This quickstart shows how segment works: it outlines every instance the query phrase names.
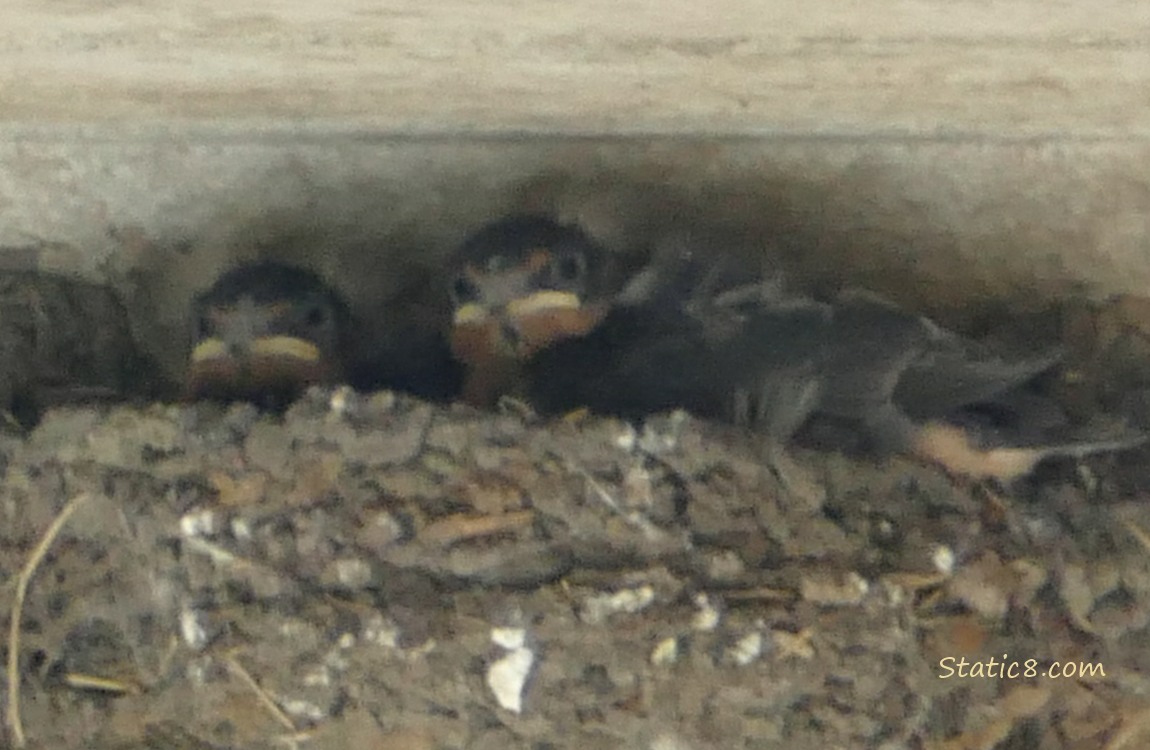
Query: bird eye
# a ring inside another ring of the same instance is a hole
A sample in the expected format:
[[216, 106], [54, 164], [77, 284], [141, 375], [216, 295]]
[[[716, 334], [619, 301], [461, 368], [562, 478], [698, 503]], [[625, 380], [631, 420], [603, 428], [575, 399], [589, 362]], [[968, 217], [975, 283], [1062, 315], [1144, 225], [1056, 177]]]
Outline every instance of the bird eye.
[[584, 265], [582, 257], [577, 255], [563, 255], [556, 260], [553, 268], [558, 280], [565, 282], [572, 282], [577, 280], [582, 277], [584, 270]]
[[212, 324], [210, 318], [206, 315], [200, 315], [196, 322], [196, 336], [200, 339], [208, 337], [212, 331]]
[[328, 318], [326, 310], [318, 304], [311, 307], [308, 311], [305, 319], [307, 324], [311, 327], [319, 327], [323, 325], [327, 322]]
[[456, 303], [465, 303], [474, 301], [478, 299], [480, 295], [480, 291], [476, 283], [465, 275], [460, 275], [452, 282], [452, 293]]

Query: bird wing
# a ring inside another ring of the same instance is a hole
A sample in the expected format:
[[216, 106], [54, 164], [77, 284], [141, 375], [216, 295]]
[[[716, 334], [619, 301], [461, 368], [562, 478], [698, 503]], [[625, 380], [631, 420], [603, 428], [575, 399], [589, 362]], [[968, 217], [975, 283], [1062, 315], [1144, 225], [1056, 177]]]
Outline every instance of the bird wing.
[[1013, 359], [998, 355], [981, 347], [948, 341], [946, 345], [933, 347], [911, 362], [901, 374], [892, 395], [893, 402], [910, 417], [920, 420], [937, 418], [969, 405], [992, 400], [1034, 379], [1057, 365], [1064, 358], [1064, 350], [1057, 348]]
[[683, 408], [702, 417], [742, 422], [763, 430], [792, 432], [784, 426], [802, 421], [814, 405], [816, 388], [807, 384], [816, 372], [828, 315], [823, 305], [803, 304], [765, 306], [750, 313], [719, 308], [687, 310], [685, 305], [663, 304], [615, 307], [600, 326], [586, 337], [565, 341], [537, 355], [530, 365], [530, 399], [539, 411], [555, 413], [583, 406], [602, 412], [634, 418], [673, 408]]

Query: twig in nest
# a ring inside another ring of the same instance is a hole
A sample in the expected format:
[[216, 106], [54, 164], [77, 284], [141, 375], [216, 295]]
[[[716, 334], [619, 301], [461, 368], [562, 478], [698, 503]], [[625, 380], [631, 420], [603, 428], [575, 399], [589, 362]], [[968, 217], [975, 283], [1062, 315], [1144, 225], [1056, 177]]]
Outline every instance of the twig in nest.
[[138, 685], [116, 679], [81, 673], [66, 673], [63, 678], [64, 683], [69, 687], [78, 690], [87, 690], [117, 694], [138, 694], [140, 690]]
[[285, 735], [271, 738], [274, 743], [283, 745], [293, 750], [297, 750], [302, 745], [311, 741], [315, 733], [312, 729], [307, 731], [299, 732], [289, 735]]
[[1150, 552], [1150, 535], [1141, 527], [1132, 521], [1128, 521], [1124, 524], [1145, 551]]
[[85, 492], [71, 499], [58, 514], [50, 525], [24, 565], [17, 580], [16, 592], [10, 616], [7, 671], [8, 699], [6, 710], [7, 721], [12, 733], [13, 745], [18, 748], [24, 747], [26, 743], [20, 712], [20, 684], [19, 665], [20, 643], [20, 625], [22, 618], [22, 611], [29, 583], [56, 538], [69, 518], [90, 496]]
[[1150, 709], [1141, 709], [1143, 710], [1124, 715], [1120, 727], [1105, 746], [1103, 750], [1120, 750], [1124, 748], [1133, 747], [1135, 742], [1140, 739], [1144, 739], [1150, 727]]
[[433, 522], [423, 529], [420, 536], [423, 541], [446, 548], [467, 540], [491, 536], [502, 533], [514, 532], [529, 527], [535, 517], [535, 512], [528, 510], [485, 515], [476, 517], [463, 514], [455, 514]]
[[586, 470], [568, 459], [565, 463], [569, 471], [582, 477], [591, 489], [596, 497], [607, 507], [630, 525], [644, 533], [650, 539], [662, 539], [666, 534], [639, 512], [629, 512], [609, 493], [607, 489]]
[[234, 655], [227, 655], [226, 661], [231, 671], [252, 690], [260, 701], [276, 721], [286, 728], [293, 735], [299, 731], [292, 721], [276, 703], [274, 699], [262, 688], [255, 679], [238, 661]]

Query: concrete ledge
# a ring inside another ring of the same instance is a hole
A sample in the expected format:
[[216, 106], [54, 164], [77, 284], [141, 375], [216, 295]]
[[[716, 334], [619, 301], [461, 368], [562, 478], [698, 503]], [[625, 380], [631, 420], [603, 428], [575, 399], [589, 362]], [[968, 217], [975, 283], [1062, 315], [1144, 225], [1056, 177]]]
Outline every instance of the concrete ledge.
[[779, 3], [727, 0], [700, 3], [591, 0], [572, 5], [538, 0], [493, 2], [394, 0], [383, 5], [366, 0], [274, 0], [249, 9], [225, 0], [102, 2], [17, 0], [6, 7], [0, 45], [0, 119], [89, 121], [191, 118], [336, 118], [375, 130], [443, 128], [750, 133], [763, 131], [855, 133], [1150, 134], [1144, 93], [1150, 82], [1150, 8], [1136, 0], [1059, 4], [1030, 0], [959, 3], [937, 0]]

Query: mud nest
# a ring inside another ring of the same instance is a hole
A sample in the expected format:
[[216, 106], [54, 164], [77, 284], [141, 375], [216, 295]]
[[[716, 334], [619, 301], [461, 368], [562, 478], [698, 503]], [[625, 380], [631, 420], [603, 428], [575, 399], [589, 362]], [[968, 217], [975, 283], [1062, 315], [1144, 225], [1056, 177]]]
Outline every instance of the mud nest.
[[[785, 487], [767, 467], [755, 437], [674, 412], [637, 425], [584, 415], [544, 421], [511, 400], [494, 412], [342, 388], [313, 389], [282, 415], [240, 405], [150, 403], [151, 389], [124, 379], [141, 366], [128, 356], [101, 367], [94, 359], [128, 338], [121, 310], [97, 289], [17, 275], [3, 289], [1, 398], [27, 408], [0, 431], [0, 566], [6, 606], [6, 742], [53, 748], [652, 748], [1135, 748], [1150, 738], [1150, 655], [1144, 647], [1150, 615], [1150, 513], [1145, 449], [1048, 466], [1014, 487], [959, 483], [934, 468], [898, 458], [880, 463], [796, 448]], [[1067, 312], [1063, 327], [1072, 362], [1064, 396], [1070, 409], [1117, 408], [1147, 427], [1150, 309], [1123, 299], [1102, 310]], [[112, 403], [53, 406], [73, 395]], [[70, 321], [67, 331], [45, 329], [44, 320]], [[77, 390], [75, 372], [91, 375]]]
[[17, 573], [66, 503], [74, 510], [38, 565], [27, 592], [4, 698], [19, 681], [18, 713], [32, 747], [315, 748], [776, 748], [1113, 748], [1142, 746], [1150, 730], [1145, 633], [1150, 617], [1150, 518], [1139, 453], [1052, 466], [1012, 489], [959, 485], [935, 469], [900, 459], [878, 464], [799, 449], [792, 455], [803, 486], [782, 488], [748, 435], [673, 412], [636, 427], [616, 420], [575, 416], [547, 423], [511, 403], [494, 413], [338, 388], [313, 390], [281, 416], [243, 405], [84, 406], [51, 409], [31, 433], [4, 436], [0, 565], [11, 601]]

